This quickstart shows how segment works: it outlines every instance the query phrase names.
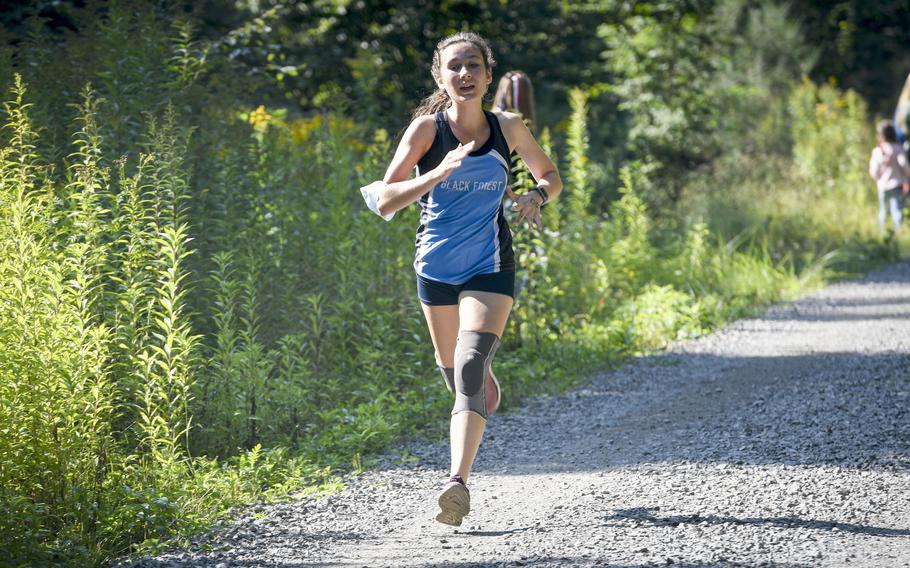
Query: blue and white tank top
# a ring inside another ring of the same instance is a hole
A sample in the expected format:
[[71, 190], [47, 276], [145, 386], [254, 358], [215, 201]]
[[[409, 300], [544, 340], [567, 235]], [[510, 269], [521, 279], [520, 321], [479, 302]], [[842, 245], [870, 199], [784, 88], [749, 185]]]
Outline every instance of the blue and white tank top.
[[[421, 216], [416, 238], [417, 248], [414, 265], [417, 274], [431, 280], [452, 284], [461, 284], [478, 274], [515, 271], [515, 261], [512, 246], [512, 236], [503, 212], [502, 201], [509, 178], [509, 148], [495, 114], [485, 111], [491, 134], [482, 147], [470, 153], [456, 170], [420, 198]], [[418, 176], [431, 170], [439, 164], [448, 152], [460, 145], [451, 129], [443, 111], [435, 115], [436, 135], [431, 147], [417, 164]]]

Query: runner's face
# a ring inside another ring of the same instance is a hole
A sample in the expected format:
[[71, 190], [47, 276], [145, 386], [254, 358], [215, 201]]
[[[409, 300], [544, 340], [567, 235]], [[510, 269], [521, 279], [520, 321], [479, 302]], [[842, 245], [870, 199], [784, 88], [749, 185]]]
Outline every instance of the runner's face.
[[463, 42], [450, 45], [441, 52], [440, 78], [437, 82], [438, 86], [446, 90], [453, 101], [458, 102], [463, 102], [474, 99], [481, 100], [492, 80], [492, 75], [485, 66], [480, 49], [470, 43]]

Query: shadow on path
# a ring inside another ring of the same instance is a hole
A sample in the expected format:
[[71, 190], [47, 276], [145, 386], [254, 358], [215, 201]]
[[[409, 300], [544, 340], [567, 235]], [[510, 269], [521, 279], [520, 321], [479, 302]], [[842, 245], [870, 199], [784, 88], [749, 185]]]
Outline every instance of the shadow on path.
[[[792, 517], [745, 518], [712, 515], [702, 516], [698, 514], [661, 516], [655, 514], [656, 508], [634, 508], [617, 511], [605, 519], [609, 521], [622, 520], [633, 520], [647, 523], [656, 527], [676, 527], [682, 524], [699, 525], [705, 523], [713, 525], [729, 524], [738, 525], [771, 526], [786, 528], [804, 528], [824, 530], [836, 530], [858, 534], [881, 537], [901, 537], [910, 536], [910, 530], [873, 527], [849, 523], [804, 519]], [[619, 526], [614, 523], [609, 523], [605, 526]]]
[[[629, 364], [635, 368], [606, 375], [555, 400], [534, 400], [525, 416], [504, 416], [491, 421], [476, 467], [480, 471], [502, 463], [509, 464], [502, 473], [519, 474], [595, 471], [621, 466], [674, 462], [746, 465], [821, 465], [910, 472], [910, 389], [910, 354], [897, 352], [870, 354], [838, 353], [738, 357], [693, 353], [671, 353], [641, 358]], [[560, 444], [542, 444], [533, 437], [517, 435], [516, 430], [535, 431], [560, 430]], [[501, 420], [505, 427], [501, 431], [496, 423]]]

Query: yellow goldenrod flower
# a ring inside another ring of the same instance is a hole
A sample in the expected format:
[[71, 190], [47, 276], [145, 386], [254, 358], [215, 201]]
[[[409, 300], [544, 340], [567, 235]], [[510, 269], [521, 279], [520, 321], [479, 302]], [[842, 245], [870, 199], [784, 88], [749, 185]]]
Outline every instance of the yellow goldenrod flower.
[[265, 105], [261, 105], [253, 111], [249, 116], [249, 122], [254, 128], [258, 128], [261, 125], [265, 125], [272, 119], [272, 115], [267, 112], [264, 106]]

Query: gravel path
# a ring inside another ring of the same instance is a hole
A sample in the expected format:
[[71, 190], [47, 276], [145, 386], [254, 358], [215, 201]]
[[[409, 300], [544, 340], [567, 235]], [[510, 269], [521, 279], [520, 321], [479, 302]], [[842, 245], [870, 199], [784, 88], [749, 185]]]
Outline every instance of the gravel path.
[[760, 317], [741, 320], [709, 336], [679, 344], [659, 356], [636, 359], [619, 370], [594, 377], [590, 384], [560, 396], [534, 400], [519, 413], [492, 418], [471, 479], [472, 513], [458, 530], [434, 523], [435, 497], [448, 468], [448, 446], [418, 444], [408, 449], [418, 459], [398, 465], [391, 456], [380, 469], [353, 478], [342, 493], [328, 497], [253, 507], [237, 521], [198, 540], [198, 548], [144, 559], [136, 566], [279, 567], [330, 566], [547, 566], [814, 567], [819, 566], [910, 567], [910, 262], [902, 262], [858, 281], [837, 284], [792, 304], [773, 308]]

